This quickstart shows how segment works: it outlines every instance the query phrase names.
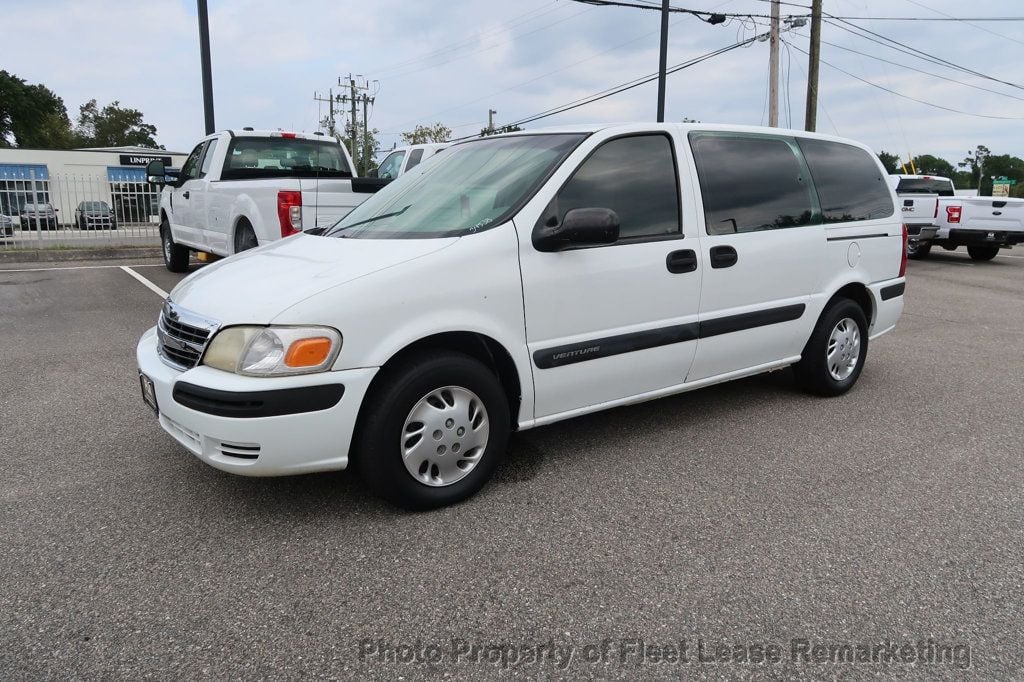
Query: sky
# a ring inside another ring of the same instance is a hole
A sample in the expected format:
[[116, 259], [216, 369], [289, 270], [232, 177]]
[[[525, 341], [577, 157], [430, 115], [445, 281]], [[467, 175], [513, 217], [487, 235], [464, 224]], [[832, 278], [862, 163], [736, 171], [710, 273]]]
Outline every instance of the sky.
[[[328, 109], [313, 96], [324, 96], [351, 72], [376, 92], [369, 122], [386, 149], [417, 124], [446, 123], [457, 137], [474, 134], [486, 125], [488, 108], [496, 110], [495, 124], [506, 124], [657, 71], [659, 12], [619, 7], [598, 7], [562, 0], [209, 0], [215, 110], [218, 129], [246, 126], [312, 132]], [[138, 108], [158, 130], [157, 141], [168, 149], [186, 152], [205, 134], [195, 0], [0, 0], [5, 29], [1, 67], [33, 83], [44, 83], [63, 98], [73, 120], [79, 105], [92, 98]], [[956, 163], [980, 143], [999, 153], [1024, 157], [1024, 90], [905, 55], [826, 23], [822, 31], [822, 59], [846, 72], [821, 64], [818, 131], [854, 139], [901, 156], [931, 153]], [[666, 119], [761, 125], [767, 123], [768, 42], [756, 42], [668, 76]], [[853, 23], [917, 50], [1001, 80], [1024, 84], [1024, 21], [887, 21], [872, 19]], [[767, 0], [673, 0], [673, 7], [751, 15], [713, 26], [687, 14], [672, 14], [667, 64], [671, 66], [766, 31]], [[824, 0], [824, 12], [840, 17], [1024, 17], [1024, 2], [1011, 0]], [[655, 82], [526, 126], [655, 120]], [[780, 120], [783, 127], [803, 127], [809, 27], [786, 31], [781, 55]], [[781, 15], [807, 15], [809, 0], [786, 0]], [[886, 92], [848, 74], [909, 97], [967, 113], [947, 111]], [[960, 83], [909, 70], [911, 66]]]

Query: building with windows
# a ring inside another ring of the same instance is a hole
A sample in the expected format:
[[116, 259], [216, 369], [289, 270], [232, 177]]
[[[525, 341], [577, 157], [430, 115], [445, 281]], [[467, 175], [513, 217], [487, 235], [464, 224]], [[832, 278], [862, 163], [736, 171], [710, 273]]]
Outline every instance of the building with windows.
[[58, 221], [65, 225], [73, 225], [76, 209], [84, 202], [105, 202], [121, 224], [158, 222], [159, 190], [146, 182], [145, 167], [153, 159], [162, 159], [167, 166], [180, 167], [187, 155], [183, 153], [138, 147], [112, 147], [68, 150], [0, 149], [0, 212], [9, 216], [17, 216], [24, 205], [36, 203], [50, 203], [58, 212]]

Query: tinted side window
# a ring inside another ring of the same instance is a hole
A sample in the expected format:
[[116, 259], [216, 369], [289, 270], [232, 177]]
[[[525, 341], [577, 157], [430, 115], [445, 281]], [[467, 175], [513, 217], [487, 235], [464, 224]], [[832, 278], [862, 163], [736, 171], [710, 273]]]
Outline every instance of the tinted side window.
[[424, 151], [423, 149], [416, 149], [411, 152], [409, 156], [408, 162], [406, 167], [406, 171], [410, 170], [414, 167], [419, 164], [422, 158]]
[[206, 143], [204, 142], [196, 146], [192, 151], [182, 166], [179, 176], [180, 179], [191, 179], [198, 177], [198, 170], [199, 160], [203, 149]]
[[783, 138], [711, 133], [690, 133], [690, 143], [695, 157], [704, 206], [707, 233], [712, 235], [738, 233], [808, 225], [815, 221], [809, 184], [804, 176], [803, 167], [790, 143]]
[[618, 214], [620, 222], [620, 239], [681, 235], [679, 187], [671, 140], [665, 135], [654, 134], [620, 138], [606, 142], [588, 157], [559, 192], [546, 213], [561, 222], [569, 210], [577, 208], [610, 208]]
[[821, 140], [799, 139], [799, 145], [807, 162], [820, 203], [824, 222], [828, 223], [867, 220], [892, 216], [894, 210], [890, 192], [883, 170], [869, 153], [851, 145]]

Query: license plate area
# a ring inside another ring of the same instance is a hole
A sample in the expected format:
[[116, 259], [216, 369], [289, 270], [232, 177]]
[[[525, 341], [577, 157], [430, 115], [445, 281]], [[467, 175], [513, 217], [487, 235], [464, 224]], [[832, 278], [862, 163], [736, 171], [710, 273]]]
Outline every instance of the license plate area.
[[141, 372], [139, 372], [139, 379], [143, 402], [147, 405], [159, 416], [159, 409], [155, 392], [155, 388], [151, 379]]

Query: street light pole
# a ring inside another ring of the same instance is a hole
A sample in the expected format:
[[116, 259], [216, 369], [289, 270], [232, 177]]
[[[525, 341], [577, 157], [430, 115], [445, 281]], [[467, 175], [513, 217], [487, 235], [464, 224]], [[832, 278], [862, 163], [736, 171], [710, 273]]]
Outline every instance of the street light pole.
[[658, 87], [657, 118], [658, 123], [664, 122], [665, 108], [666, 84], [667, 52], [670, 0], [662, 0], [661, 19], [660, 56], [659, 64]]
[[210, 47], [207, 0], [197, 0], [201, 61], [203, 97], [204, 103], [205, 131], [207, 135], [212, 134], [215, 130], [212, 79]]

